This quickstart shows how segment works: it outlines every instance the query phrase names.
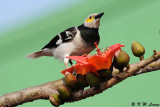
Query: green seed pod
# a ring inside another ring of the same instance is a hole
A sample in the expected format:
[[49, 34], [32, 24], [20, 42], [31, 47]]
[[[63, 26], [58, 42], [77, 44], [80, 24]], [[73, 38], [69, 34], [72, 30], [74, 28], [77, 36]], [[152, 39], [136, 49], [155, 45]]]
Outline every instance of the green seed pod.
[[130, 58], [128, 54], [122, 50], [121, 50], [117, 52], [116, 53], [114, 57], [113, 63], [114, 67], [121, 70], [128, 65], [128, 64], [130, 60]]
[[84, 87], [87, 87], [89, 85], [86, 79], [86, 75], [84, 75], [78, 74], [77, 77], [77, 79], [80, 85]]
[[72, 89], [75, 89], [77, 86], [78, 82], [74, 75], [70, 74], [66, 74], [65, 77], [65, 84]]
[[63, 103], [62, 102], [62, 101], [59, 94], [53, 94], [49, 96], [50, 103], [54, 106], [58, 106]]
[[104, 69], [98, 71], [99, 75], [103, 78], [108, 78], [112, 77], [112, 70]]
[[63, 99], [67, 99], [71, 98], [72, 94], [70, 89], [67, 87], [63, 85], [59, 86], [57, 91], [58, 91], [60, 95]]
[[86, 78], [88, 83], [91, 87], [98, 87], [100, 84], [100, 79], [95, 73], [91, 72], [90, 72], [86, 74]]
[[132, 50], [133, 55], [137, 57], [140, 57], [144, 55], [145, 51], [145, 49], [139, 42], [133, 41], [132, 44], [131, 48]]

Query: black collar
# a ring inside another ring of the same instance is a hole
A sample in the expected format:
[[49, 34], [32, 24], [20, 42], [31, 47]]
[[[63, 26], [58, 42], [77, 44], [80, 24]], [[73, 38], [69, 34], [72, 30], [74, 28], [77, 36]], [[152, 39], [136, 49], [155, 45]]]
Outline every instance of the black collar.
[[93, 28], [92, 26], [92, 28], [84, 26], [84, 24], [81, 25], [77, 27], [79, 28], [82, 29], [80, 28], [91, 30], [91, 29], [96, 31], [97, 29], [97, 32], [99, 28]]

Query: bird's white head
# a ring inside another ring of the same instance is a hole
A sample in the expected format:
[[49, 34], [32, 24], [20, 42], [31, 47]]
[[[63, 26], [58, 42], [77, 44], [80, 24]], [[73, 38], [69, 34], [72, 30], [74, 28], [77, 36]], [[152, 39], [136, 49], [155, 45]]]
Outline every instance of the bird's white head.
[[99, 13], [101, 14], [92, 14], [87, 17], [84, 22], [84, 26], [86, 27], [93, 28], [99, 28], [100, 22], [100, 20], [104, 13]]

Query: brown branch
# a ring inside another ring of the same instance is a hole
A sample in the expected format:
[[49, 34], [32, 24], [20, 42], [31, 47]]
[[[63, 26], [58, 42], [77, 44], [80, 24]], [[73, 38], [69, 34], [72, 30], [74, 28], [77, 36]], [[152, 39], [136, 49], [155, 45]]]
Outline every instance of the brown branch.
[[[152, 71], [159, 70], [160, 68], [160, 51], [153, 55], [149, 58], [145, 60], [140, 61], [140, 62], [135, 64], [131, 64], [130, 68], [126, 71], [118, 74], [116, 75], [112, 78], [111, 79], [100, 84], [100, 87], [98, 88], [93, 87], [86, 90], [81, 90], [74, 92], [73, 93], [73, 97], [67, 102], [72, 102], [80, 100], [97, 94], [100, 93], [116, 84], [129, 77], [143, 73], [151, 72]], [[48, 99], [51, 93], [58, 93], [56, 89], [57, 89], [57, 86], [65, 84], [63, 79], [61, 79], [56, 81], [46, 83], [41, 85], [29, 88], [27, 88], [23, 90], [8, 94], [7, 94], [0, 96], [0, 107], [9, 107], [19, 105], [24, 103], [33, 101], [39, 99]]]
[[0, 107], [7, 107], [16, 106], [27, 102], [31, 102], [38, 99], [48, 99], [49, 95], [53, 93], [58, 93], [56, 89], [57, 86], [59, 85], [63, 85], [63, 79], [61, 79], [56, 81], [50, 82], [48, 82], [44, 84], [38, 86], [27, 88], [23, 90], [18, 91], [13, 93], [2, 95], [4, 96], [0, 96]]
[[155, 71], [160, 69], [160, 59], [158, 59], [158, 60], [152, 63], [145, 67], [141, 70], [138, 72], [136, 73], [139, 74], [140, 74], [148, 72]]

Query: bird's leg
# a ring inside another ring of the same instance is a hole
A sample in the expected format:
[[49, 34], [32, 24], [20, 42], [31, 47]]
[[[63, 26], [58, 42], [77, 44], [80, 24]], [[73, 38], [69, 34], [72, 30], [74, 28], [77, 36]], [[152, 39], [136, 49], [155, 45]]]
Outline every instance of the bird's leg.
[[65, 62], [64, 63], [64, 64], [66, 68], [67, 69], [68, 69], [68, 65], [67, 64], [69, 63]]
[[69, 61], [69, 58], [66, 58], [70, 55], [65, 55], [64, 58], [64, 64], [66, 68], [67, 69], [68, 69], [68, 65], [67, 65]]
[[69, 62], [72, 67], [74, 66], [72, 61], [69, 59]]
[[[70, 63], [73, 68], [74, 66], [74, 65], [72, 61], [70, 59], [69, 62]], [[76, 75], [76, 73], [74, 69], [73, 75]]]
[[[67, 69], [68, 69], [68, 65], [67, 64], [69, 63], [65, 62], [64, 63], [64, 64], [66, 68]], [[66, 72], [65, 75], [70, 74], [72, 74], [70, 72]]]
[[[67, 65], [69, 61], [69, 58], [67, 58], [68, 56], [67, 54], [64, 58], [64, 64], [66, 68], [67, 69], [68, 69], [68, 65]], [[67, 74], [71, 74], [68, 72], [66, 72], [65, 75]]]

